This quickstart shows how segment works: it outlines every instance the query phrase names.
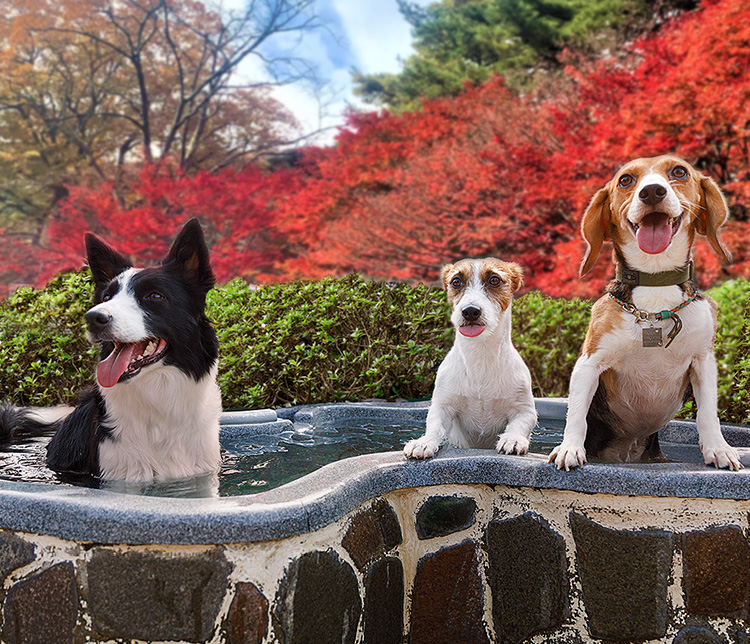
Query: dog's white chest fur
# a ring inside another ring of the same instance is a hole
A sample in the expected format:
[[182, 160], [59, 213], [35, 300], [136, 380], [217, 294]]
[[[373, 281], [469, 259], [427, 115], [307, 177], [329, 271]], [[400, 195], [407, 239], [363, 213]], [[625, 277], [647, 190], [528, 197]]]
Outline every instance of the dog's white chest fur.
[[198, 473], [216, 472], [220, 466], [219, 419], [221, 411], [220, 391], [216, 382], [217, 364], [199, 382], [174, 367], [164, 366], [153, 367], [132, 381], [107, 389], [99, 388], [106, 402], [107, 414], [105, 424], [112, 429], [110, 437], [103, 440], [99, 446], [100, 471], [103, 478], [145, 482], [192, 476]]
[[[712, 334], [705, 332], [714, 325], [710, 305], [707, 300], [698, 300], [677, 312], [683, 326], [669, 347], [643, 347], [642, 331], [649, 323], [638, 323], [631, 314], [623, 312], [622, 324], [615, 329], [606, 347], [602, 352], [616, 375], [619, 395], [610, 397], [609, 402], [610, 407], [620, 420], [622, 432], [632, 436], [646, 436], [660, 429], [670, 421], [682, 406], [682, 396], [686, 386], [690, 368], [695, 356], [710, 352], [712, 348]], [[667, 335], [675, 327], [674, 319], [654, 322], [655, 326], [661, 329], [664, 343], [668, 342]], [[634, 303], [638, 302], [646, 311], [646, 302], [638, 300], [634, 292]], [[668, 302], [666, 306], [674, 307]]]
[[432, 404], [442, 406], [448, 442], [459, 447], [494, 448], [499, 435], [506, 429], [508, 421], [529, 405], [525, 393], [530, 389], [530, 375], [518, 352], [509, 343], [498, 346], [493, 343], [479, 342], [459, 338], [439, 368]]

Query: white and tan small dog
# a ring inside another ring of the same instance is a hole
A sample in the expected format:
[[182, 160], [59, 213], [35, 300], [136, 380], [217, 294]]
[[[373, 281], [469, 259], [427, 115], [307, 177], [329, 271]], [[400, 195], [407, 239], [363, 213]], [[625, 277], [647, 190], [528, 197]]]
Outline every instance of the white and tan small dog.
[[692, 279], [691, 250], [696, 234], [703, 234], [722, 262], [729, 263], [729, 257], [717, 234], [729, 214], [726, 203], [716, 183], [673, 155], [634, 160], [620, 169], [611, 181], [594, 196], [583, 217], [581, 231], [589, 247], [580, 269], [581, 277], [593, 267], [605, 240], [612, 240], [618, 269], [617, 278], [607, 288], [607, 293], [594, 304], [586, 338], [571, 377], [568, 414], [562, 443], [551, 452], [549, 462], [567, 470], [584, 465], [588, 456], [630, 463], [661, 456], [657, 432], [672, 420], [692, 391], [697, 404], [697, 431], [705, 462], [720, 468], [741, 469], [739, 453], [723, 439], [717, 412], [717, 371], [713, 348], [717, 314], [715, 302], [699, 292]]
[[452, 309], [451, 320], [456, 329], [454, 345], [438, 369], [434, 391], [426, 422], [425, 435], [406, 444], [403, 451], [407, 457], [421, 459], [434, 456], [444, 441], [462, 448], [492, 448], [508, 454], [524, 454], [528, 450], [530, 433], [536, 424], [537, 417], [531, 390], [530, 372], [511, 342], [511, 295], [521, 287], [523, 272], [519, 265], [492, 258], [480, 259], [464, 259], [443, 268], [442, 278]]

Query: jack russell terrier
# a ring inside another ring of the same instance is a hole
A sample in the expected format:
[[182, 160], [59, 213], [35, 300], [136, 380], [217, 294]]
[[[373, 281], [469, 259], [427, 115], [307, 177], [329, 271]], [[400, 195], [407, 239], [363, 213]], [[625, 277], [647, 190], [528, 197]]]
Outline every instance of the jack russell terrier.
[[442, 278], [452, 310], [451, 321], [457, 330], [454, 344], [438, 370], [432, 400], [426, 420], [426, 434], [405, 444], [404, 453], [409, 458], [422, 459], [434, 456], [445, 441], [462, 448], [493, 448], [507, 454], [525, 454], [529, 446], [529, 437], [537, 419], [531, 388], [530, 372], [511, 342], [511, 297], [522, 285], [523, 270], [519, 265], [492, 258], [480, 259], [465, 259], [442, 268]]
[[662, 156], [631, 161], [619, 170], [611, 181], [594, 196], [584, 215], [581, 229], [588, 246], [580, 271], [582, 277], [594, 266], [605, 240], [612, 240], [617, 268], [616, 279], [607, 286], [607, 293], [594, 304], [585, 341], [571, 376], [569, 404], [563, 442], [550, 453], [549, 461], [565, 471], [585, 464], [587, 456], [625, 462], [636, 462], [661, 457], [657, 432], [672, 420], [692, 391], [697, 404], [697, 430], [704, 461], [719, 468], [741, 469], [739, 453], [722, 436], [717, 410], [717, 371], [713, 348], [717, 315], [716, 303], [698, 291], [692, 276], [691, 250], [696, 233], [704, 235], [721, 261], [729, 264], [730, 258], [717, 234], [728, 215], [727, 205], [716, 183], [677, 157]]

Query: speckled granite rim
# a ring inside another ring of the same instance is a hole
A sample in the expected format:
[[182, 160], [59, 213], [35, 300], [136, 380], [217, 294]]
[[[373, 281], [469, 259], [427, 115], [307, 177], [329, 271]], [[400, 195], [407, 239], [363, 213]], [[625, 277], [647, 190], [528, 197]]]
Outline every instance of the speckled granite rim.
[[[750, 499], [750, 468], [737, 472], [722, 471], [694, 463], [622, 464], [591, 464], [572, 472], [561, 472], [546, 463], [546, 458], [540, 455], [514, 456], [499, 455], [489, 450], [442, 449], [437, 457], [424, 462], [407, 462], [400, 452], [371, 454], [339, 461], [279, 488], [255, 495], [203, 499], [147, 497], [86, 488], [0, 481], [0, 528], [87, 542], [133, 544], [213, 544], [268, 540], [309, 532], [330, 524], [369, 500], [390, 491], [417, 487], [450, 484], [482, 484], [651, 497], [694, 497], [736, 499]], [[292, 417], [296, 422], [330, 423], [340, 416], [424, 419], [428, 403], [355, 403], [317, 406], [280, 410], [275, 421], [265, 411], [260, 424], [287, 427]], [[662, 439], [675, 443], [697, 443], [694, 423], [675, 421], [661, 433]], [[540, 418], [558, 426], [565, 414], [565, 400], [537, 400]], [[750, 427], [722, 426], [728, 441], [736, 446], [750, 447]], [[222, 420], [225, 432], [252, 421], [231, 413]]]

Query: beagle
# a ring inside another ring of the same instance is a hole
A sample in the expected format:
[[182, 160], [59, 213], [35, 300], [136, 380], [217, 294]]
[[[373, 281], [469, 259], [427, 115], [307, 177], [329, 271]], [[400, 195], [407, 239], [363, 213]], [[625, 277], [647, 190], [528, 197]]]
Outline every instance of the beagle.
[[630, 463], [662, 456], [656, 433], [674, 417], [692, 391], [697, 404], [697, 431], [705, 463], [721, 468], [741, 469], [739, 453], [722, 438], [717, 410], [717, 373], [713, 347], [717, 316], [716, 303], [698, 291], [692, 276], [691, 250], [696, 234], [702, 234], [723, 263], [732, 261], [717, 235], [728, 215], [728, 207], [716, 183], [677, 157], [662, 156], [634, 160], [622, 167], [610, 182], [595, 194], [584, 215], [580, 231], [588, 245], [580, 270], [581, 277], [593, 267], [605, 240], [612, 240], [618, 277], [607, 286], [607, 293], [594, 304], [584, 344], [571, 376], [569, 402], [563, 442], [550, 453], [549, 462], [567, 470], [585, 464], [587, 456]]
[[537, 419], [531, 388], [530, 371], [511, 342], [511, 297], [522, 285], [523, 270], [519, 265], [492, 258], [480, 259], [464, 259], [442, 268], [442, 278], [452, 310], [451, 321], [456, 330], [454, 345], [438, 369], [433, 395], [426, 422], [426, 434], [404, 445], [404, 453], [408, 458], [422, 459], [434, 456], [445, 441], [463, 448], [493, 448], [507, 454], [525, 454], [529, 446], [529, 437]]

